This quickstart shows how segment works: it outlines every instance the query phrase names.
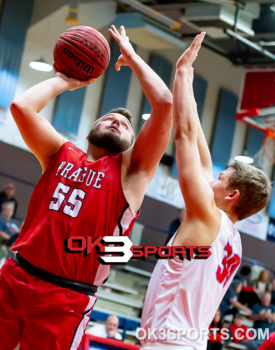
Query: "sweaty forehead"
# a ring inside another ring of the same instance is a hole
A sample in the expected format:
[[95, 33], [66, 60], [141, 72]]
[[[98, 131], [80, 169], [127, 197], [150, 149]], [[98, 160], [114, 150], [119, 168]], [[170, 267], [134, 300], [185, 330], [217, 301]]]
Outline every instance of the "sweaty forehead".
[[106, 115], [102, 117], [104, 119], [110, 117], [119, 118], [121, 120], [125, 120], [130, 126], [130, 123], [127, 117], [119, 113], [110, 113], [106, 114]]
[[117, 118], [121, 120], [125, 120], [129, 125], [131, 128], [131, 124], [129, 120], [123, 115], [119, 113], [109, 113], [101, 117], [97, 120], [96, 121], [94, 124], [94, 126], [101, 122], [102, 121], [103, 121], [107, 118], [112, 117]]
[[230, 176], [234, 171], [234, 169], [230, 167], [228, 168], [221, 173], [225, 174], [227, 177], [231, 177]]

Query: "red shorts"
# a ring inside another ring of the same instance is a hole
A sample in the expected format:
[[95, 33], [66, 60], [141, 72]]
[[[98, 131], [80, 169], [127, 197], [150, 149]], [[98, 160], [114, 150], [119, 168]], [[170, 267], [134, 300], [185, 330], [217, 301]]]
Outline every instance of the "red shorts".
[[83, 294], [48, 283], [28, 273], [19, 266], [10, 258], [1, 268], [0, 281], [0, 338], [1, 350], [13, 350], [19, 342], [20, 344], [20, 350], [32, 350], [36, 349], [43, 350], [77, 350], [80, 343], [87, 324], [89, 320], [89, 316], [96, 301], [96, 297]]

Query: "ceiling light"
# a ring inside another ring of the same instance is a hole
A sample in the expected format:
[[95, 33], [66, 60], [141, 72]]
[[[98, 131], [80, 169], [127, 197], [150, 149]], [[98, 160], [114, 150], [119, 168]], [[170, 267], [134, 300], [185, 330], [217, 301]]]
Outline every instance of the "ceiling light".
[[41, 71], [48, 72], [52, 71], [53, 67], [49, 64], [42, 58], [39, 59], [35, 60], [34, 60], [29, 63], [29, 66], [33, 69]]
[[151, 114], [143, 114], [142, 117], [142, 119], [147, 120], [150, 118]]
[[244, 162], [245, 163], [252, 164], [254, 163], [254, 159], [250, 157], [243, 155], [238, 155], [240, 156], [235, 156], [234, 159], [236, 161]]

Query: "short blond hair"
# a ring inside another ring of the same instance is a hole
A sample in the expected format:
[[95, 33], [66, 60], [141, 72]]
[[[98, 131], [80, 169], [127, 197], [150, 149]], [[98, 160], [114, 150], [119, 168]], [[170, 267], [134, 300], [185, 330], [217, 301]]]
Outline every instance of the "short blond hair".
[[233, 212], [237, 215], [239, 221], [254, 214], [261, 210], [268, 205], [271, 199], [272, 193], [272, 185], [270, 180], [265, 173], [261, 170], [249, 164], [243, 162], [239, 162], [231, 160], [227, 165], [226, 169], [230, 168], [234, 170], [232, 174], [229, 179], [228, 189], [239, 189], [240, 195], [236, 203], [233, 208]]

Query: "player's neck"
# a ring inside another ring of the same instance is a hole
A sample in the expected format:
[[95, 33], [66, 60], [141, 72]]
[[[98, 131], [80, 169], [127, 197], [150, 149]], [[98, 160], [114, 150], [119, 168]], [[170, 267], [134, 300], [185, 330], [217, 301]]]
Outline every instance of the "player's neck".
[[228, 211], [224, 210], [224, 211], [234, 225], [238, 220], [238, 219], [237, 215], [233, 213], [230, 211]]
[[96, 161], [101, 158], [110, 155], [110, 153], [107, 149], [103, 148], [100, 148], [95, 146], [90, 143], [88, 144], [87, 153], [87, 160], [90, 161]]

